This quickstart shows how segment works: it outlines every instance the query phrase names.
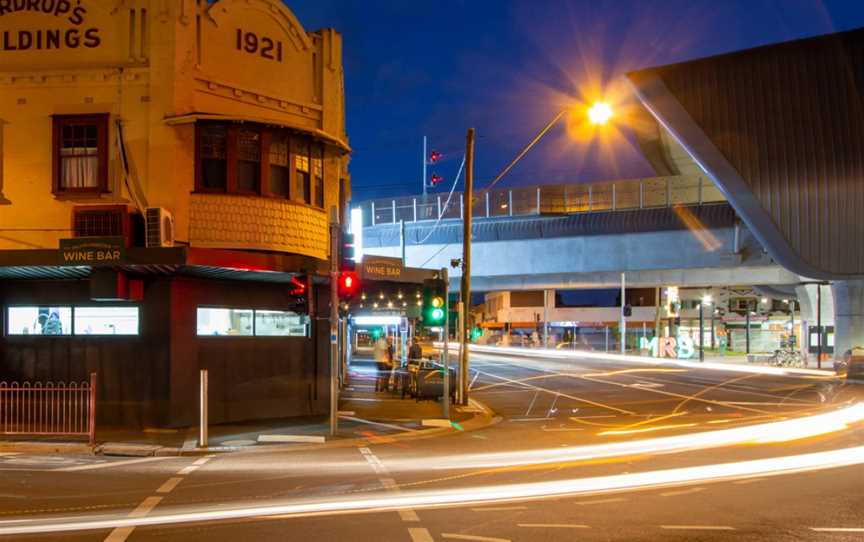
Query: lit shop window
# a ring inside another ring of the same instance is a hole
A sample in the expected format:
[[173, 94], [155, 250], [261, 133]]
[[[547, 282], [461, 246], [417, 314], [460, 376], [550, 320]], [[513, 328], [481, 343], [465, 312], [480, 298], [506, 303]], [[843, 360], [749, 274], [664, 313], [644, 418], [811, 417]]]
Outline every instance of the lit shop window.
[[72, 334], [72, 308], [67, 306], [63, 307], [51, 306], [19, 306], [8, 308], [7, 317], [7, 335], [44, 335], [59, 336]]
[[286, 311], [264, 310], [255, 310], [255, 336], [307, 336], [307, 317], [304, 315], [299, 315], [295, 313]]
[[139, 311], [138, 307], [125, 306], [121, 307], [111, 307], [101, 306], [97, 307], [74, 307], [74, 335], [139, 335]]
[[208, 308], [198, 307], [197, 312], [197, 335], [202, 336], [253, 336], [253, 311], [246, 309], [214, 308]]

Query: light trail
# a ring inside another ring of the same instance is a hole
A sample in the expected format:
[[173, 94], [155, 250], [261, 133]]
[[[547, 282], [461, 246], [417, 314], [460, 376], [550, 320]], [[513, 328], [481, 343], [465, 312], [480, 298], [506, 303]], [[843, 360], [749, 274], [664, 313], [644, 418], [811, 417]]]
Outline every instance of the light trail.
[[[432, 457], [424, 457], [421, 462], [415, 457], [404, 457], [388, 458], [388, 466], [402, 472], [416, 471], [481, 469], [514, 467], [596, 460], [634, 455], [664, 454], [686, 452], [745, 444], [758, 444], [784, 442], [828, 434], [843, 430], [852, 424], [864, 422], [864, 403], [857, 403], [851, 406], [825, 413], [797, 418], [718, 430], [710, 430], [657, 438], [578, 446], [499, 452], [464, 454], [451, 454]], [[351, 466], [347, 464], [334, 466]]]
[[[588, 359], [632, 363], [656, 366], [671, 365], [686, 368], [732, 372], [754, 373], [758, 374], [801, 377], [806, 376], [815, 377], [820, 379], [833, 380], [838, 378], [832, 371], [809, 369], [786, 368], [754, 365], [744, 365], [691, 361], [666, 358], [659, 358], [588, 351], [574, 350], [562, 350], [538, 348], [527, 349], [512, 347], [495, 347], [470, 344], [470, 352], [482, 354], [502, 354], [508, 356], [528, 358], [542, 358], [556, 360], [567, 360]], [[444, 344], [435, 342], [434, 347], [439, 348]], [[451, 347], [458, 346], [458, 343], [451, 343]]]
[[864, 464], [864, 446], [799, 455], [637, 473], [519, 484], [504, 484], [445, 490], [372, 494], [363, 498], [341, 497], [329, 499], [297, 501], [282, 501], [273, 504], [254, 506], [235, 504], [216, 509], [211, 505], [204, 511], [185, 507], [173, 512], [163, 512], [144, 517], [48, 518], [9, 520], [0, 522], [0, 536], [102, 530], [129, 527], [138, 527], [271, 517], [288, 518], [370, 512], [393, 511], [408, 508], [426, 508], [505, 503], [547, 498], [573, 497], [627, 491], [663, 488], [695, 483], [706, 483], [739, 480], [756, 476], [767, 477]]

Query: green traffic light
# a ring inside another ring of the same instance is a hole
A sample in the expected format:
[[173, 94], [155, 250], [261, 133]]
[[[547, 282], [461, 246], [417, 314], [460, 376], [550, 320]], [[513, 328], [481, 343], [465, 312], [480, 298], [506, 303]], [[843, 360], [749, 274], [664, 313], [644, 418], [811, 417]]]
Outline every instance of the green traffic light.
[[443, 309], [437, 308], [436, 308], [431, 311], [431, 315], [433, 320], [440, 320], [444, 318], [444, 313]]

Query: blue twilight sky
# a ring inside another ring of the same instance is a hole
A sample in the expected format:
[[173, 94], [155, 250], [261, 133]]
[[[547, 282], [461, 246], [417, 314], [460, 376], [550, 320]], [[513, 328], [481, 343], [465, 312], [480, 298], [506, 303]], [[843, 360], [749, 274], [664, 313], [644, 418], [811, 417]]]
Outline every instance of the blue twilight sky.
[[[622, 75], [628, 71], [793, 39], [864, 26], [864, 0], [324, 0], [285, 0], [307, 31], [331, 26], [343, 34], [348, 138], [354, 150], [350, 166], [355, 200], [420, 193], [422, 135], [428, 135], [431, 147], [444, 153], [443, 161], [433, 169], [445, 179], [438, 191], [449, 188], [462, 158], [467, 127], [477, 130], [475, 185], [481, 188], [503, 168], [532, 136], [565, 105], [584, 103], [602, 95], [624, 112], [630, 97]], [[558, 125], [498, 186], [580, 182], [652, 175], [633, 142], [633, 134], [619, 115], [617, 124], [595, 134], [585, 127], [578, 116]]]

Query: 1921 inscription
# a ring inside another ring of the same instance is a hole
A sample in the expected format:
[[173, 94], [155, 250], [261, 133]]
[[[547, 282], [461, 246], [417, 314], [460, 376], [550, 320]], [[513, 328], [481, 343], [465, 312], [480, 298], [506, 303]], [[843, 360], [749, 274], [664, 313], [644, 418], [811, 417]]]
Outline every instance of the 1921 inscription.
[[245, 31], [238, 28], [236, 31], [236, 46], [237, 50], [243, 51], [263, 58], [282, 62], [283, 56], [283, 42], [268, 37], [259, 35], [254, 32]]

